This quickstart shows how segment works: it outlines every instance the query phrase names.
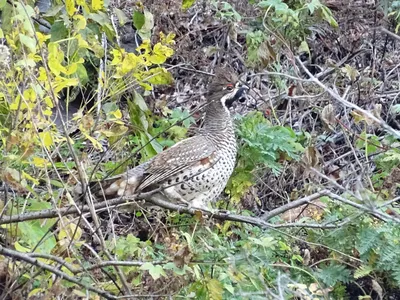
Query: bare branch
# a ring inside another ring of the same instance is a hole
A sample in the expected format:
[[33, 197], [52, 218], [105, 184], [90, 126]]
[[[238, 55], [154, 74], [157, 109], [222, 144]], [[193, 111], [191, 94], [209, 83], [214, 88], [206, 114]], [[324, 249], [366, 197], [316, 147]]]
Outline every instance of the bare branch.
[[260, 217], [261, 219], [266, 221], [291, 209], [296, 208], [302, 205], [309, 203], [314, 200], [325, 195], [329, 192], [329, 191], [325, 189], [321, 191], [308, 196], [291, 202], [285, 205], [279, 207], [271, 211], [266, 213]]
[[116, 299], [118, 298], [104, 291], [92, 286], [86, 284], [79, 279], [71, 276], [61, 271], [57, 268], [44, 263], [29, 255], [30, 254], [23, 253], [6, 248], [0, 245], [0, 254], [15, 259], [19, 261], [23, 261], [36, 266], [40, 268], [48, 271], [60, 277], [60, 278], [76, 284], [87, 290], [91, 291], [107, 299]]
[[342, 104], [346, 106], [356, 110], [375, 122], [380, 126], [386, 131], [391, 134], [397, 138], [400, 138], [400, 132], [394, 129], [385, 122], [382, 119], [378, 118], [368, 111], [363, 109], [357, 105], [346, 100], [333, 90], [329, 88], [320, 81], [314, 76], [311, 73], [301, 61], [300, 59], [296, 57], [298, 63], [309, 77], [311, 81], [318, 85], [323, 89], [336, 100]]

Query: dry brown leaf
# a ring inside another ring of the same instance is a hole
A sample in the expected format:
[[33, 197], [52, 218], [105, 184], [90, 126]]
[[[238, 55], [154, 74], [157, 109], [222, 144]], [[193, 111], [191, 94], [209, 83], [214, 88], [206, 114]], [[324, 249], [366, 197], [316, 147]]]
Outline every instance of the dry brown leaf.
[[174, 256], [174, 260], [173, 258], [174, 263], [178, 268], [182, 268], [184, 265], [189, 263], [193, 255], [192, 254], [189, 249], [188, 245], [184, 245]]
[[306, 148], [302, 158], [302, 160], [307, 167], [316, 167], [319, 165], [320, 161], [321, 155], [317, 149], [313, 146], [310, 146]]
[[322, 121], [326, 128], [331, 131], [334, 131], [335, 125], [336, 125], [335, 110], [332, 104], [329, 104], [324, 107], [320, 115]]

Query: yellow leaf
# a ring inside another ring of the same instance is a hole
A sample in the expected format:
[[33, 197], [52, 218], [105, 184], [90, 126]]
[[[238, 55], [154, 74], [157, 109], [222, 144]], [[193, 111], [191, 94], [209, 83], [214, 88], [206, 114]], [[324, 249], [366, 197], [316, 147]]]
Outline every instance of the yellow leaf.
[[66, 10], [69, 16], [75, 15], [74, 14], [76, 11], [75, 4], [75, 0], [66, 0], [65, 2]]
[[77, 39], [78, 43], [78, 47], [81, 48], [89, 48], [89, 43], [88, 45], [87, 41], [84, 40], [80, 34], [79, 34], [74, 37]]
[[65, 68], [61, 63], [63, 62], [64, 58], [64, 53], [60, 50], [58, 45], [55, 43], [49, 43], [48, 48], [49, 52], [48, 63], [50, 69], [57, 77], [61, 72], [65, 73]]
[[51, 116], [53, 114], [52, 110], [48, 109], [44, 109], [46, 110], [43, 110], [43, 114], [46, 116]]
[[353, 116], [353, 117], [355, 121], [357, 124], [361, 122], [361, 121], [365, 121], [365, 116], [361, 113], [357, 111], [354, 110], [349, 113]]
[[26, 172], [22, 171], [22, 176], [26, 179], [31, 181], [35, 184], [39, 184], [39, 181], [28, 174]]
[[15, 110], [19, 109], [19, 108], [21, 104], [21, 109], [22, 107], [22, 102], [20, 105], [21, 98], [20, 95], [17, 95], [14, 100], [10, 105], [10, 107], [9, 105], [10, 110]]
[[77, 78], [69, 78], [57, 77], [55, 81], [54, 89], [55, 93], [57, 93], [61, 91], [63, 89], [70, 86], [77, 86], [79, 83], [79, 79]]
[[160, 32], [160, 39], [162, 44], [169, 45], [175, 44], [174, 37], [175, 39], [175, 34], [173, 33], [169, 33], [166, 37], [165, 34], [162, 32]]
[[48, 131], [44, 132], [40, 132], [39, 135], [39, 136], [43, 143], [46, 148], [47, 146], [47, 148], [51, 146], [52, 144], [53, 146], [53, 139], [51, 133]]
[[45, 35], [40, 32], [36, 32], [36, 35], [40, 46], [42, 46], [44, 42], [48, 40], [49, 38], [50, 40], [51, 35]]
[[15, 242], [14, 245], [15, 249], [20, 252], [25, 253], [27, 253], [31, 251], [29, 248], [22, 246], [19, 242]]
[[47, 75], [46, 70], [42, 67], [40, 67], [39, 70], [39, 75], [37, 79], [39, 79], [37, 80], [43, 82], [47, 81]]
[[92, 9], [95, 11], [103, 9], [104, 5], [104, 1], [102, 0], [92, 0]]
[[118, 49], [114, 49], [111, 51], [113, 58], [113, 59], [111, 63], [111, 65], [119, 65], [121, 63], [124, 52], [124, 50], [123, 49], [119, 50]]
[[33, 156], [33, 162], [34, 166], [39, 167], [43, 167], [49, 163], [47, 160], [40, 157], [35, 156], [34, 158]]
[[75, 73], [77, 71], [78, 65], [77, 63], [73, 63], [71, 64], [65, 68], [65, 72], [63, 72], [67, 75], [70, 75]]
[[139, 64], [143, 62], [139, 57], [132, 53], [128, 53], [122, 61], [121, 70], [123, 74], [126, 74], [136, 68], [138, 65]]
[[214, 300], [221, 300], [222, 298], [223, 290], [222, 283], [218, 280], [214, 278], [209, 280], [208, 279], [207, 286], [209, 293], [209, 299]]
[[30, 88], [28, 89], [26, 89], [23, 93], [24, 99], [29, 101], [34, 102], [36, 99], [36, 94], [34, 90]]
[[43, 288], [35, 288], [37, 289], [33, 289], [30, 293], [29, 291], [28, 298], [29, 298], [36, 295], [40, 293], [46, 292], [47, 291]]
[[78, 30], [78, 31], [86, 28], [87, 22], [85, 18], [81, 15], [76, 15], [72, 18], [77, 22], [74, 22], [75, 26], [75, 29]]
[[49, 108], [53, 108], [54, 107], [52, 99], [48, 96], [47, 96], [43, 99], [45, 103]]
[[119, 109], [111, 113], [115, 116], [115, 118], [120, 119], [122, 118], [122, 114], [120, 110]]
[[103, 148], [100, 142], [94, 138], [85, 133], [83, 133], [88, 140], [93, 144], [94, 148], [98, 149], [99, 150], [103, 151]]
[[[58, 238], [60, 240], [67, 238], [68, 239], [73, 238], [74, 241], [79, 241], [82, 235], [82, 231], [80, 227], [73, 223], [70, 223], [66, 225], [61, 227], [61, 230], [59, 231]], [[62, 220], [66, 223], [70, 221], [68, 219], [64, 219]]]
[[136, 50], [141, 53], [145, 56], [149, 54], [151, 50], [151, 44], [149, 39], [146, 39], [142, 41], [142, 43]]

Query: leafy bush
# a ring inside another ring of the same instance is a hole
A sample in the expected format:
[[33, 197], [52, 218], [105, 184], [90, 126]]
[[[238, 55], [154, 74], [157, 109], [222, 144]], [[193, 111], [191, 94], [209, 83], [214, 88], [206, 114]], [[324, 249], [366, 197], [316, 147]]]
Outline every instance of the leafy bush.
[[295, 132], [288, 127], [278, 126], [273, 126], [266, 120], [261, 112], [250, 113], [245, 116], [237, 116], [237, 134], [240, 142], [238, 154], [238, 161], [234, 172], [228, 184], [227, 189], [234, 203], [238, 203], [241, 198], [254, 183], [257, 176], [257, 170], [262, 170], [266, 167], [270, 169], [274, 174], [278, 175], [282, 167], [278, 160], [289, 160], [293, 159], [298, 160], [301, 154], [304, 150], [303, 146], [299, 143]]

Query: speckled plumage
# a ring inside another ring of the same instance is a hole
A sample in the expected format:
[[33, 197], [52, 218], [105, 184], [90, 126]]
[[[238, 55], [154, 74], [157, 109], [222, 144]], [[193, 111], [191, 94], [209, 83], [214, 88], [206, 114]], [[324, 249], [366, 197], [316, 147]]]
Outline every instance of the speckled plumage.
[[207, 102], [206, 113], [203, 126], [197, 135], [179, 142], [170, 148], [160, 153], [148, 161], [114, 178], [109, 186], [104, 188], [104, 194], [108, 196], [114, 196], [131, 195], [140, 191], [147, 191], [162, 187], [160, 192], [172, 202], [183, 202], [197, 208], [207, 208], [209, 202], [215, 201], [224, 188], [233, 171], [236, 159], [237, 150], [233, 124], [229, 111], [226, 105], [230, 105], [233, 101], [243, 96], [244, 88], [235, 87], [237, 80], [235, 76], [226, 72], [219, 72], [210, 85], [210, 89], [207, 95]]

